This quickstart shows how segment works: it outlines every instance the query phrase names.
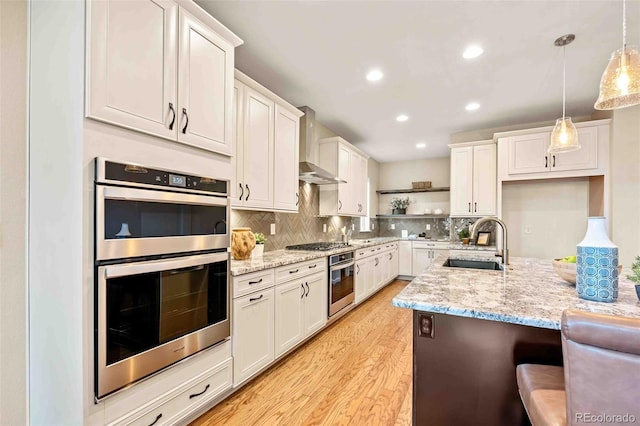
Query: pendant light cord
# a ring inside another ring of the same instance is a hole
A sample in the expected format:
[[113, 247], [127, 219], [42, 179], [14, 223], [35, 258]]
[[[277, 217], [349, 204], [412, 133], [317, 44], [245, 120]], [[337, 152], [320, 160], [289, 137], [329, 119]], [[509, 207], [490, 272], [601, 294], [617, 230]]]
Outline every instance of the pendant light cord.
[[626, 0], [623, 0], [623, 52], [622, 50], [623, 56], [626, 48]]
[[563, 113], [562, 117], [564, 122], [565, 116], [565, 112], [566, 92], [566, 84], [565, 80], [566, 68], [566, 45], [564, 45], [563, 48]]

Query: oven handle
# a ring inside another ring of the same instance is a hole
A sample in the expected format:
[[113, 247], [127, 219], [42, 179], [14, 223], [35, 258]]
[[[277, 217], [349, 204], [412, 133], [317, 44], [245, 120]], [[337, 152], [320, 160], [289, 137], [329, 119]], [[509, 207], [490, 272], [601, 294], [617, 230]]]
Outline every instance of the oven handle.
[[223, 206], [227, 206], [227, 198], [218, 196], [207, 196], [174, 192], [159, 191], [135, 188], [128, 188], [105, 186], [98, 186], [98, 194], [100, 198], [115, 200], [123, 200], [180, 204]]
[[112, 265], [104, 267], [104, 274], [106, 278], [113, 278], [125, 276], [156, 272], [160, 271], [184, 268], [219, 262], [228, 260], [228, 253], [224, 252], [222, 253], [212, 253], [208, 254], [191, 256], [175, 259], [163, 259], [151, 261], [146, 261], [135, 263]]
[[355, 261], [351, 261], [347, 263], [343, 263], [335, 265], [330, 268], [330, 271], [333, 272], [337, 270], [345, 269], [354, 265], [355, 263]]

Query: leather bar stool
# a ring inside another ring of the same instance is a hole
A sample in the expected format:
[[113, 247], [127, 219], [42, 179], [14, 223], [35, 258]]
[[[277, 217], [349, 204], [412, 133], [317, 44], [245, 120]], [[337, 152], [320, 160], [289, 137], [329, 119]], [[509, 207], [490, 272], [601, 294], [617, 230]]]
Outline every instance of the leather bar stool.
[[521, 398], [533, 426], [557, 426], [564, 425], [640, 423], [640, 319], [598, 314], [575, 310], [566, 310], [562, 316], [562, 340], [564, 368], [544, 365], [522, 364], [517, 367], [517, 381]]

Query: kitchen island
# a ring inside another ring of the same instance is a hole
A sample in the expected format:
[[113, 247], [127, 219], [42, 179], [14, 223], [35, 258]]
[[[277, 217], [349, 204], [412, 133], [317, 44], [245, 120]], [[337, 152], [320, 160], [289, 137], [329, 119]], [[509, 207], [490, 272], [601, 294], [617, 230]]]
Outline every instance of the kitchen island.
[[515, 366], [522, 363], [561, 365], [560, 319], [563, 310], [571, 308], [600, 313], [640, 318], [640, 308], [633, 284], [626, 279], [624, 270], [619, 282], [619, 297], [616, 303], [601, 303], [582, 300], [577, 297], [575, 286], [558, 277], [549, 260], [526, 258], [513, 258], [504, 271], [494, 271], [444, 267], [448, 254], [438, 256], [424, 273], [416, 278], [393, 299], [393, 305], [414, 310], [413, 320], [414, 362], [413, 423], [421, 425], [466, 425], [471, 424], [512, 425], [527, 424], [526, 414], [520, 402], [515, 377]]

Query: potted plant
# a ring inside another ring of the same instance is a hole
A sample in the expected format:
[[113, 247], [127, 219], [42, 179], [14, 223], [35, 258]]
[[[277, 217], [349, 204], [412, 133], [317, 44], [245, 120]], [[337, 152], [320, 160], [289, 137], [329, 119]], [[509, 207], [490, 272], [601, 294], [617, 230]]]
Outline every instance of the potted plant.
[[266, 239], [263, 233], [256, 232], [254, 235], [256, 241], [256, 245], [252, 253], [252, 257], [262, 257], [262, 256], [264, 252], [264, 247], [266, 240]]
[[640, 301], [640, 256], [636, 256], [635, 260], [632, 264], [631, 267], [632, 271], [632, 275], [627, 275], [627, 278], [635, 283], [635, 287], [637, 296]]
[[389, 205], [391, 206], [392, 210], [392, 214], [397, 215], [402, 215], [406, 214], [406, 210], [409, 204], [410, 204], [410, 200], [409, 197], [403, 198], [395, 197], [390, 201]]
[[462, 243], [466, 245], [469, 244], [470, 240], [470, 234], [468, 228], [469, 227], [464, 227], [463, 229], [458, 232], [458, 236], [462, 242]]

